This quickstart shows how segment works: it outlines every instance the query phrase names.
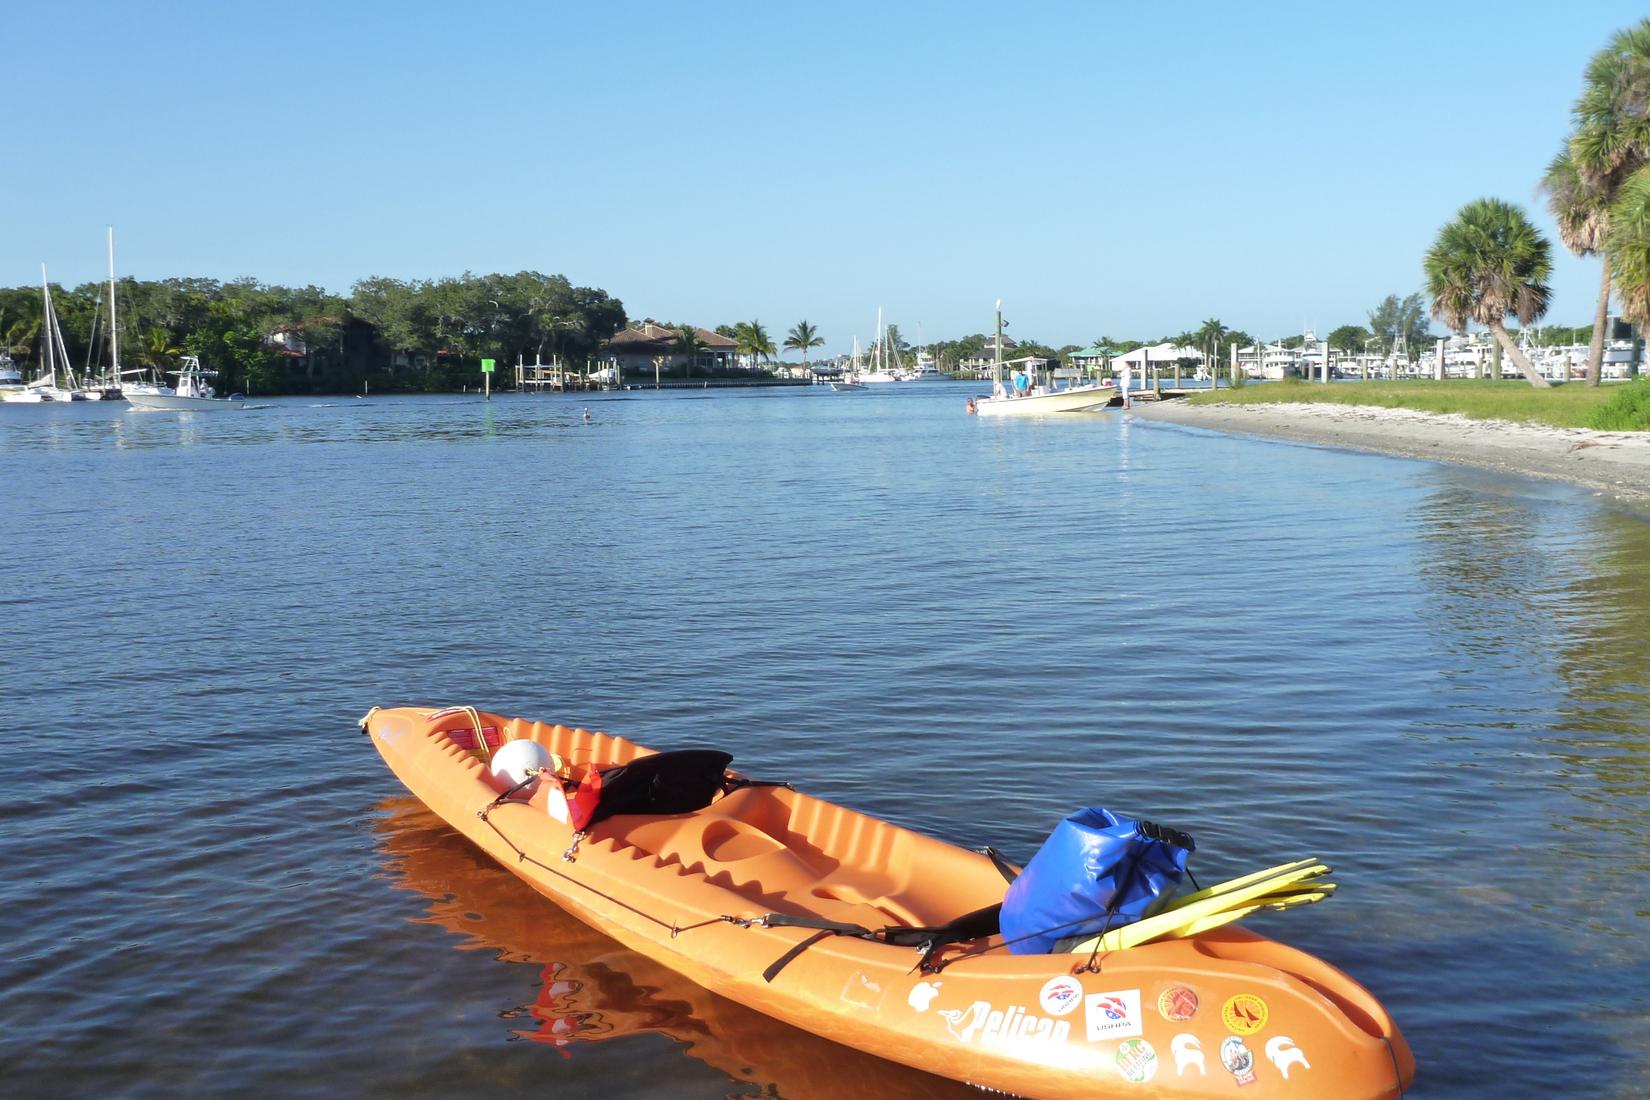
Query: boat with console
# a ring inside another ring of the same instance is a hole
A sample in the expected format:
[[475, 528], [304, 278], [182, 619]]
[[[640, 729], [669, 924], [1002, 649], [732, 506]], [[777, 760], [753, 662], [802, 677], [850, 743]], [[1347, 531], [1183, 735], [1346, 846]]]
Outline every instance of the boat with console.
[[[1042, 370], [1048, 361], [1034, 356], [1004, 361], [1002, 354], [1004, 345], [1001, 300], [996, 305], [996, 325], [993, 349], [992, 394], [969, 398], [966, 407], [968, 413], [987, 416], [1032, 416], [1102, 409], [1118, 399], [1118, 389], [1101, 383], [1055, 388], [1051, 377]], [[1018, 368], [1005, 380], [1004, 367]]]
[[621, 737], [458, 707], [370, 710], [360, 724], [396, 776], [436, 815], [542, 894], [593, 928], [723, 996], [814, 1034], [874, 1055], [990, 1089], [1030, 1097], [1337, 1097], [1353, 1100], [1398, 1097], [1414, 1077], [1414, 1061], [1394, 1022], [1368, 991], [1324, 961], [1226, 922], [1252, 905], [1303, 900], [1321, 866], [1302, 861], [1188, 896], [1184, 920], [1166, 912], [1078, 943], [1032, 954], [1005, 937], [997, 918], [1016, 872], [993, 854], [974, 852], [730, 770], [730, 756], [706, 749], [656, 753]]
[[1102, 409], [1119, 400], [1119, 391], [1113, 387], [1096, 384], [1062, 389], [1043, 389], [1039, 387], [1028, 387], [1024, 392], [1013, 392], [1002, 386], [991, 395], [973, 398], [971, 411], [979, 415], [996, 416], [1032, 416]]
[[24, 384], [23, 376], [8, 353], [0, 350], [0, 393], [21, 391]]
[[188, 355], [181, 357], [180, 368], [166, 373], [178, 375], [176, 387], [137, 383], [123, 383], [123, 393], [133, 409], [151, 411], [212, 411], [240, 407], [243, 403], [232, 398], [219, 398], [206, 379], [215, 376], [217, 372], [203, 368], [197, 356]]

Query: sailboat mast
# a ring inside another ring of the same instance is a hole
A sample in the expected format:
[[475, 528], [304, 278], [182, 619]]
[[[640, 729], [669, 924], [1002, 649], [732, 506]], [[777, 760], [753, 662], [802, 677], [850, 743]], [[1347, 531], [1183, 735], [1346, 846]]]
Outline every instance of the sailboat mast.
[[56, 386], [55, 346], [53, 316], [46, 267], [42, 264], [43, 314], [43, 325], [42, 338], [44, 345], [45, 363], [49, 385]]
[[116, 387], [120, 386], [121, 376], [118, 355], [118, 330], [116, 308], [116, 284], [112, 225], [109, 225], [107, 238], [108, 248], [109, 278], [110, 335], [111, 363], [110, 385]]

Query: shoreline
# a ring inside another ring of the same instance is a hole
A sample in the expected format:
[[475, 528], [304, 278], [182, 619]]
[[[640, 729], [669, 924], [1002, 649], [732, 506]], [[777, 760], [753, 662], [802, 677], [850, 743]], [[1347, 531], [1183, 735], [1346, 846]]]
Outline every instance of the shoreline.
[[1486, 420], [1374, 406], [1298, 403], [1272, 404], [1187, 404], [1179, 400], [1136, 404], [1131, 414], [1144, 419], [1203, 429], [1474, 467], [1515, 475], [1570, 483], [1608, 496], [1640, 513], [1650, 512], [1650, 433], [1608, 432]]

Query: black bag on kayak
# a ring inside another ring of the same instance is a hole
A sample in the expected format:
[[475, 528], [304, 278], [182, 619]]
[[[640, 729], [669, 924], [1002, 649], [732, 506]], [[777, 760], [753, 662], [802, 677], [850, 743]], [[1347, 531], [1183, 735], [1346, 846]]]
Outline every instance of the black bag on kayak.
[[709, 806], [716, 796], [731, 789], [726, 772], [733, 756], [717, 750], [687, 749], [661, 752], [623, 764], [600, 769], [592, 768], [569, 800], [574, 830], [584, 831], [611, 816], [622, 814], [645, 814], [654, 815], [688, 813]]

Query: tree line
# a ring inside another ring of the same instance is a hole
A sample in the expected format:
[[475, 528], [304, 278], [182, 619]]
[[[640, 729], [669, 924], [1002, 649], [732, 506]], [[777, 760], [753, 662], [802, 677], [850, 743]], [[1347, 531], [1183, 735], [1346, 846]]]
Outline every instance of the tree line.
[[[482, 357], [503, 363], [557, 357], [576, 363], [595, 356], [603, 343], [627, 324], [623, 303], [601, 289], [573, 285], [565, 276], [526, 272], [409, 281], [375, 276], [357, 282], [346, 297], [312, 286], [293, 288], [244, 279], [225, 282], [202, 278], [117, 281], [119, 355], [124, 368], [170, 369], [182, 354], [198, 355], [204, 366], [219, 371], [219, 388], [262, 394], [359, 392], [363, 386], [392, 391], [445, 391], [475, 384]], [[73, 369], [98, 373], [109, 365], [108, 284], [91, 283], [70, 289], [53, 286], [52, 298]], [[43, 320], [39, 287], [0, 288], [0, 344], [29, 374], [40, 363]]]

